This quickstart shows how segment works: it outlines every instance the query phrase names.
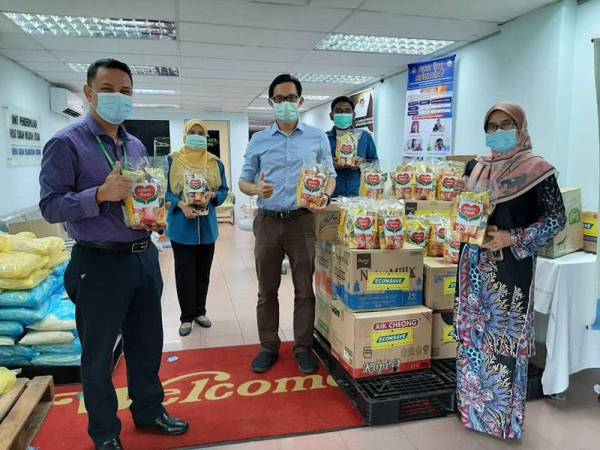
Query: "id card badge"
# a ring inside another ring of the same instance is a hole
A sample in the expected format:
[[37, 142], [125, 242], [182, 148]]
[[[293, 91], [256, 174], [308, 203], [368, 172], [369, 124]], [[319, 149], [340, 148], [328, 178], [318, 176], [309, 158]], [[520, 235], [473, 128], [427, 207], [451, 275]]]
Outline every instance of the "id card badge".
[[501, 250], [487, 250], [487, 257], [489, 261], [499, 262], [504, 260], [503, 249], [499, 249]]

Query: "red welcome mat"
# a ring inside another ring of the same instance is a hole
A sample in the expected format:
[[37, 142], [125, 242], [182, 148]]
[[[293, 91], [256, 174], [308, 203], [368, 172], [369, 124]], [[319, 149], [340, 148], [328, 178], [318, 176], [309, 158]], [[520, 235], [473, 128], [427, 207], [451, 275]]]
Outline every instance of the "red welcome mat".
[[[135, 429], [128, 409], [129, 403], [127, 392], [125, 363], [121, 362], [115, 373], [114, 381], [119, 401], [119, 416], [122, 422], [121, 440], [127, 450], [173, 449], [229, 442], [253, 440], [299, 434], [322, 432], [362, 426], [366, 423], [341, 389], [340, 390], [322, 366], [317, 374], [308, 376], [301, 373], [293, 356], [291, 343], [283, 343], [278, 363], [267, 374], [254, 374], [249, 367], [259, 349], [257, 345], [191, 350], [164, 354], [160, 374], [165, 390], [165, 405], [170, 414], [190, 421], [190, 431], [183, 436], [165, 437], [140, 433]], [[57, 387], [54, 405], [32, 445], [42, 450], [64, 450], [94, 449], [87, 433], [87, 418], [80, 385]]]

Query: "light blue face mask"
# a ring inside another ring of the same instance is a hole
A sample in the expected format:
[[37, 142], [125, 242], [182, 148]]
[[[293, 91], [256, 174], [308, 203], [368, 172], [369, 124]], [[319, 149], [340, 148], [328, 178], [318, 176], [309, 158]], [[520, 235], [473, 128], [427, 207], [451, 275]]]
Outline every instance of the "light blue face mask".
[[187, 147], [193, 150], [202, 150], [207, 149], [207, 137], [201, 135], [191, 134], [187, 135], [186, 142]]
[[333, 121], [337, 129], [346, 129], [351, 127], [353, 123], [353, 114], [346, 114], [341, 113], [337, 114], [333, 114]]
[[517, 131], [516, 129], [510, 130], [502, 130], [500, 129], [493, 133], [486, 133], [486, 145], [493, 150], [502, 153], [508, 153], [516, 147], [518, 142]]
[[298, 120], [299, 114], [299, 107], [298, 103], [294, 103], [285, 101], [281, 103], [276, 103], [274, 106], [274, 114], [276, 119], [284, 123], [294, 123]]
[[119, 125], [129, 117], [133, 110], [133, 101], [132, 96], [119, 93], [96, 93], [98, 99], [98, 103], [96, 109], [97, 114], [105, 121], [114, 125]]

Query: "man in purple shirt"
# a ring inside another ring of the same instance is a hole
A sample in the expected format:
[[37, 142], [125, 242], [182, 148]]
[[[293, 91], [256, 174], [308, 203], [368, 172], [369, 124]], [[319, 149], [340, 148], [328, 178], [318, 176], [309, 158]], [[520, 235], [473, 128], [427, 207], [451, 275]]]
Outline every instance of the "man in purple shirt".
[[131, 410], [136, 427], [147, 431], [171, 435], [183, 434], [190, 428], [186, 422], [168, 415], [163, 406], [164, 392], [158, 375], [163, 345], [161, 299], [163, 286], [156, 247], [149, 241], [149, 232], [161, 229], [132, 230], [125, 225], [121, 201], [131, 194], [132, 184], [130, 179], [121, 175], [121, 167], [148, 155], [145, 146], [120, 125], [132, 111], [133, 82], [130, 68], [119, 60], [103, 59], [92, 64], [88, 70], [84, 92], [90, 105], [90, 113], [81, 121], [58, 132], [45, 146], [40, 177], [41, 193], [40, 207], [43, 215], [50, 223], [66, 222], [69, 235], [77, 241], [72, 253], [72, 258], [65, 274], [65, 287], [76, 308], [77, 329], [82, 343], [81, 371], [85, 403], [89, 418], [88, 431], [98, 450], [123, 449], [119, 438], [121, 425], [117, 415], [117, 398], [112, 381], [112, 352], [119, 333], [123, 335], [125, 356], [127, 361], [129, 395], [132, 401]]

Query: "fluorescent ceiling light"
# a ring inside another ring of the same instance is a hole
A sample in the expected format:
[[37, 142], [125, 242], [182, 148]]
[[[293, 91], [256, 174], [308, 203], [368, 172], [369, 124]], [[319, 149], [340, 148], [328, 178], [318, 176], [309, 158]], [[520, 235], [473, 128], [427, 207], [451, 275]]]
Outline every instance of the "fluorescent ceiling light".
[[297, 73], [293, 75], [301, 81], [305, 82], [320, 83], [329, 83], [352, 84], [363, 84], [376, 77], [372, 75], [357, 75], [335, 74], [317, 74], [319, 73], [307, 74]]
[[75, 37], [91, 37], [129, 39], [170, 40], [176, 40], [175, 22], [170, 21], [146, 19], [110, 18], [50, 15], [7, 12], [2, 13], [28, 34]]
[[133, 106], [137, 108], [179, 108], [179, 105], [175, 104], [169, 104], [149, 103], [134, 103]]
[[271, 111], [272, 109], [271, 107], [265, 106], [247, 106], [246, 108], [247, 110], [264, 111]]
[[[306, 100], [311, 101], [315, 101], [326, 100], [330, 98], [330, 96], [324, 95], [303, 95], [302, 97]], [[263, 99], [269, 99], [269, 98], [268, 94], [263, 94], [258, 98]]]
[[452, 41], [394, 37], [359, 35], [333, 33], [328, 35], [319, 42], [315, 48], [316, 50], [336, 51], [355, 52], [378, 53], [413, 55], [427, 55], [455, 43]]
[[134, 88], [133, 91], [135, 95], [174, 95], [176, 94], [176, 90], [164, 89], [138, 89]]
[[[137, 75], [158, 76], [179, 76], [179, 69], [175, 67], [147, 66], [131, 65], [130, 68], [133, 73]], [[80, 63], [67, 63], [67, 66], [76, 72], [84, 73], [88, 71], [89, 66], [88, 64]]]

